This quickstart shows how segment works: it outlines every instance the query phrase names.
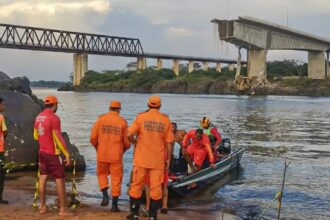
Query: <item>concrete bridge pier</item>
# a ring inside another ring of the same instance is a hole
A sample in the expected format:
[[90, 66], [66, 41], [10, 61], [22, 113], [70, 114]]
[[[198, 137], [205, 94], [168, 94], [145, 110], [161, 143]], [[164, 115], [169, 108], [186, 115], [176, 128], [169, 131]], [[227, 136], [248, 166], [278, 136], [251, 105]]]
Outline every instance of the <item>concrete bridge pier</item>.
[[73, 85], [76, 86], [80, 85], [82, 79], [85, 75], [85, 74], [88, 70], [88, 57], [87, 53], [79, 53], [73, 55]]
[[265, 80], [266, 78], [266, 60], [267, 50], [259, 50], [249, 49], [248, 52], [248, 66], [247, 71], [248, 77], [257, 77], [258, 80]]
[[180, 60], [176, 59], [174, 60], [173, 61], [173, 70], [176, 76], [179, 76], [179, 68]]
[[137, 60], [138, 66], [138, 70], [145, 70], [146, 68], [146, 64], [147, 66], [146, 62], [146, 58], [142, 57], [138, 57]]
[[188, 66], [188, 73], [190, 73], [194, 71], [194, 62], [193, 61], [189, 61]]
[[157, 59], [156, 66], [157, 70], [161, 70], [163, 68], [163, 64], [162, 59], [158, 58]]
[[220, 73], [221, 73], [222, 70], [221, 63], [217, 63], [216, 66], [216, 71]]
[[234, 71], [234, 64], [229, 64], [228, 67], [229, 72], [230, 71]]
[[325, 79], [326, 74], [325, 73], [326, 69], [325, 67], [326, 63], [324, 53], [323, 51], [308, 51], [308, 78], [315, 79]]
[[203, 71], [208, 71], [208, 64], [210, 63], [206, 62], [203, 62]]

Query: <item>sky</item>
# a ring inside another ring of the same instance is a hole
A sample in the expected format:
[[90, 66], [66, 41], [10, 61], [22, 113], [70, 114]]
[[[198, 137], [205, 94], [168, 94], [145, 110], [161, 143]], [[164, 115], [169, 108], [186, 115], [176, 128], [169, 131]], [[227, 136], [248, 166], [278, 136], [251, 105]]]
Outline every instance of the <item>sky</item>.
[[[237, 49], [232, 45], [220, 42], [214, 24], [209, 21], [213, 19], [236, 19], [240, 16], [250, 16], [263, 19], [323, 37], [330, 38], [330, 4], [329, 0], [241, 0], [41, 0], [0, 0], [0, 23], [12, 24], [93, 33], [126, 37], [139, 38], [145, 52], [156, 53], [237, 59]], [[73, 68], [73, 55], [68, 53], [43, 52], [22, 50], [0, 49], [0, 70], [12, 77], [26, 76], [32, 80], [51, 80], [68, 81]], [[124, 69], [127, 63], [135, 60], [134, 58], [88, 55], [88, 68], [99, 71], [113, 69]], [[307, 52], [285, 51], [270, 51], [267, 56], [268, 60], [294, 59], [303, 61], [307, 61]], [[147, 65], [155, 65], [156, 61], [148, 58]], [[170, 61], [166, 61], [165, 65], [170, 67]]]

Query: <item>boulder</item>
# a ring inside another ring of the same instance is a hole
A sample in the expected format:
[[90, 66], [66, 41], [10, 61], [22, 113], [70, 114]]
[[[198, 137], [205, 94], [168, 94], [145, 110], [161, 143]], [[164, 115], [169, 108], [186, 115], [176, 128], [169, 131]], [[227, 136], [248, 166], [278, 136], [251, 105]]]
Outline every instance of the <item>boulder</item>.
[[[33, 127], [35, 118], [43, 110], [43, 103], [34, 95], [32, 93], [29, 80], [25, 77], [21, 77], [12, 79], [8, 79], [1, 74], [0, 75], [0, 95], [5, 101], [5, 111], [4, 113], [8, 130], [8, 135], [6, 139], [6, 161], [15, 165], [13, 170], [25, 170], [31, 168], [35, 168], [37, 163], [38, 143], [33, 140]], [[68, 149], [77, 159], [77, 170], [84, 170], [86, 165], [83, 157], [75, 146], [70, 143], [68, 135], [64, 132], [64, 137], [67, 143]], [[1, 79], [2, 77], [6, 79]]]
[[10, 79], [10, 77], [5, 73], [1, 71], [0, 72], [0, 80], [3, 79]]

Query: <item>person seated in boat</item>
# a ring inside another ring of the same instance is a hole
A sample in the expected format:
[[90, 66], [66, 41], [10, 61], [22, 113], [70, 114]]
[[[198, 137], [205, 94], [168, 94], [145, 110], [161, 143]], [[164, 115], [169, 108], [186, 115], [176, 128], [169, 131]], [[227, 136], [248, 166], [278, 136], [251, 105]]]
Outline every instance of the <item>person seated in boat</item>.
[[177, 124], [174, 122], [172, 122], [172, 131], [174, 135], [174, 143], [178, 143], [181, 147], [182, 149], [182, 144], [184, 137], [187, 133], [185, 130], [178, 130], [177, 128]]
[[[192, 130], [187, 133], [184, 137], [182, 145], [183, 147], [183, 154], [185, 159], [189, 165], [192, 171], [193, 172], [200, 171], [207, 156], [208, 154], [208, 158], [210, 163], [210, 167], [216, 168], [214, 167], [216, 167], [214, 163], [214, 156], [212, 152], [209, 139], [207, 135], [203, 133], [203, 129], [198, 129], [196, 130]], [[195, 167], [192, 162], [196, 165], [196, 169]]]
[[[180, 173], [187, 172], [187, 164], [184, 158], [183, 157], [183, 149], [182, 144], [184, 136], [188, 133], [184, 130], [178, 130], [177, 128], [177, 124], [174, 122], [172, 122], [172, 131], [174, 135], [174, 140], [172, 148], [173, 151], [172, 154], [170, 170], [170, 175], [172, 175], [176, 173]], [[176, 143], [180, 146], [179, 152], [178, 155], [176, 151], [174, 154], [174, 151]]]
[[220, 146], [222, 139], [222, 137], [220, 133], [213, 123], [211, 123], [209, 118], [207, 117], [203, 117], [200, 121], [200, 126], [202, 130], [203, 128], [203, 133], [207, 135], [209, 138], [213, 153], [214, 153], [215, 160], [218, 161], [221, 157], [221, 155], [219, 153], [218, 149]]

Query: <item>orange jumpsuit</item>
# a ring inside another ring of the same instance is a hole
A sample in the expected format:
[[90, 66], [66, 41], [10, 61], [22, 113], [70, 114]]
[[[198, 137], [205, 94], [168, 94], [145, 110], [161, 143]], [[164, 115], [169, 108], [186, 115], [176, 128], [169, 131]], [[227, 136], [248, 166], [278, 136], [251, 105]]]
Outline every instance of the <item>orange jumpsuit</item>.
[[97, 172], [100, 190], [104, 189], [109, 187], [108, 176], [111, 175], [111, 192], [112, 196], [119, 196], [121, 193], [121, 186], [123, 174], [123, 162], [122, 164], [123, 153], [131, 146], [127, 138], [127, 123], [125, 119], [120, 116], [118, 112], [110, 111], [110, 112], [99, 117], [92, 129], [90, 139], [91, 144], [94, 146], [97, 152]]
[[[185, 136], [183, 142], [183, 147], [187, 149], [188, 154], [193, 158], [195, 164], [200, 166], [203, 165], [203, 164], [208, 154], [209, 158], [210, 163], [214, 163], [214, 158], [210, 145], [209, 137], [205, 134], [202, 134], [202, 139], [200, 140], [199, 141], [196, 137], [196, 130], [190, 130]], [[191, 141], [191, 143], [187, 148], [188, 143], [188, 141]]]
[[174, 136], [171, 130], [171, 123], [169, 117], [163, 114], [158, 109], [152, 109], [139, 114], [129, 128], [128, 133], [132, 135], [137, 134], [137, 139], [133, 162], [133, 174], [131, 187], [129, 192], [130, 196], [136, 199], [141, 198], [143, 186], [145, 182], [145, 176], [149, 173], [150, 181], [150, 197], [154, 200], [158, 200], [162, 198], [162, 185], [164, 177], [165, 161], [164, 155], [167, 151], [166, 144], [170, 144], [174, 140]]

